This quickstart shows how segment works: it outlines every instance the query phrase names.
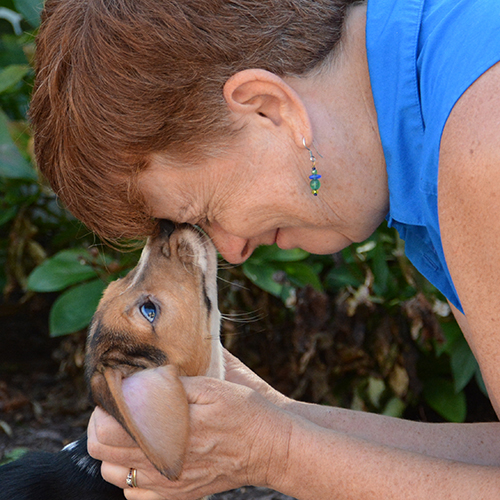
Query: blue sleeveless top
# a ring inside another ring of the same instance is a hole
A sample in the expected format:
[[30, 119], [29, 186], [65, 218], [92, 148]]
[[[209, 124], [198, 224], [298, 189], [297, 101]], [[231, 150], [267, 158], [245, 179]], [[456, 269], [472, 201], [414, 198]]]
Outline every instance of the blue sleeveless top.
[[395, 227], [405, 242], [405, 252], [415, 267], [461, 311], [462, 307], [448, 270], [443, 251], [439, 226], [437, 196], [439, 152], [441, 136], [450, 111], [463, 93], [479, 76], [500, 60], [500, 4], [498, 0], [368, 0], [367, 23], [366, 27], [368, 63], [380, 134], [387, 167], [390, 196], [390, 211], [387, 217], [389, 225]]

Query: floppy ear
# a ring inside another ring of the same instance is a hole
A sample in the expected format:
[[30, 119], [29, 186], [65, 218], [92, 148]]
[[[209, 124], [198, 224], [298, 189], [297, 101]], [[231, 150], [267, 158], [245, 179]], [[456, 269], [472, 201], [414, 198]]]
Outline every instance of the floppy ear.
[[186, 450], [189, 428], [189, 414], [187, 398], [184, 388], [178, 377], [177, 370], [172, 364], [158, 368], [142, 370], [124, 379], [120, 370], [109, 368], [104, 369], [104, 376], [116, 408], [120, 412], [119, 416], [114, 415], [123, 424], [145, 454], [158, 471], [170, 480], [174, 480], [178, 478], [181, 472]]

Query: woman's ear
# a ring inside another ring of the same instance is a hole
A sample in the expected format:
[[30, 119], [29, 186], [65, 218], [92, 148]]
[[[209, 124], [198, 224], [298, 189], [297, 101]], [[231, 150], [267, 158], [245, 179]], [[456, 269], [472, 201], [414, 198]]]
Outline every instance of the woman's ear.
[[247, 69], [239, 72], [229, 78], [224, 86], [223, 95], [230, 110], [237, 118], [256, 119], [263, 126], [289, 128], [297, 145], [303, 148], [303, 138], [308, 143], [312, 142], [312, 135], [311, 126], [307, 110], [301, 98], [296, 91], [281, 78], [271, 72], [260, 69]]

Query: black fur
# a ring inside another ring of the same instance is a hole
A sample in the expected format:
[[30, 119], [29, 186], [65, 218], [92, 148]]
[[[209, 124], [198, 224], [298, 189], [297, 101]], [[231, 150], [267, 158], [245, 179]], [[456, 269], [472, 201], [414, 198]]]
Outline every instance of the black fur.
[[0, 467], [0, 500], [121, 500], [125, 498], [121, 489], [104, 481], [100, 473], [100, 462], [90, 457], [87, 451], [87, 438], [85, 434], [82, 438], [66, 447], [58, 453], [40, 452], [31, 452], [16, 460]]

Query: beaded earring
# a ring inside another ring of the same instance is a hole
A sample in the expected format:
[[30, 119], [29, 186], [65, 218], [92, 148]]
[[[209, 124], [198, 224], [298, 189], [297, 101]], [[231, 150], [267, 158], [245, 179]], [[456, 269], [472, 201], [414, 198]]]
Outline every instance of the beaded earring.
[[316, 167], [316, 159], [313, 154], [310, 148], [306, 146], [305, 138], [303, 138], [303, 145], [309, 152], [312, 165], [311, 175], [309, 176], [310, 182], [310, 187], [314, 196], [318, 196], [318, 189], [320, 188], [321, 184], [319, 180], [322, 176], [318, 174]]

